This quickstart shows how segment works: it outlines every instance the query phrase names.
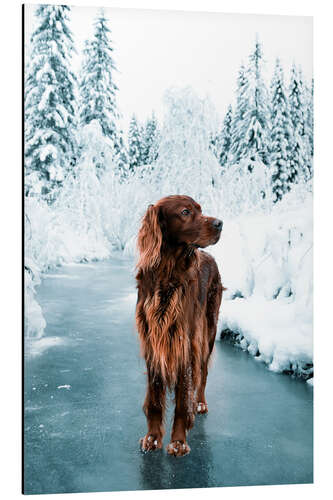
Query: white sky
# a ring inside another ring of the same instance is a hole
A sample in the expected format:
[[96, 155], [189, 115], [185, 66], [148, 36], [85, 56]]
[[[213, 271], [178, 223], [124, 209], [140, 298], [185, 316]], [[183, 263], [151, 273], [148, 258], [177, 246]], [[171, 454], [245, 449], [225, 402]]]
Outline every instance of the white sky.
[[[163, 112], [162, 100], [164, 92], [169, 86], [184, 86], [191, 85], [200, 96], [209, 95], [219, 115], [223, 116], [229, 103], [233, 103], [237, 74], [241, 61], [247, 62], [248, 55], [252, 50], [257, 32], [262, 43], [266, 63], [266, 79], [270, 80], [276, 57], [280, 57], [288, 80], [290, 67], [293, 61], [302, 66], [306, 79], [310, 80], [313, 74], [312, 17], [253, 15], [168, 11], [104, 8], [108, 20], [114, 49], [114, 59], [119, 72], [116, 76], [116, 82], [119, 87], [118, 98], [118, 105], [122, 115], [125, 129], [133, 111], [142, 121], [154, 110], [161, 119]], [[73, 33], [78, 54], [73, 64], [76, 69], [80, 68], [79, 59], [85, 40], [93, 34], [93, 22], [99, 10], [95, 7], [72, 7], [70, 27]], [[26, 6], [26, 36], [30, 37], [34, 21], [34, 6]]]

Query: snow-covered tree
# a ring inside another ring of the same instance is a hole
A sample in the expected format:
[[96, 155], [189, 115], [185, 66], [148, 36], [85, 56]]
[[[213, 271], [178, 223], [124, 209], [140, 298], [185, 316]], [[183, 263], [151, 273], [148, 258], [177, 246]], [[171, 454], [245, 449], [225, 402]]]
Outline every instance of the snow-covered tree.
[[228, 166], [223, 175], [221, 184], [220, 195], [223, 201], [222, 213], [227, 213], [232, 217], [247, 213], [256, 212], [270, 212], [273, 205], [271, 172], [264, 163], [259, 161], [253, 164], [253, 169], [249, 171], [247, 158]]
[[257, 37], [255, 44], [254, 52], [250, 55], [248, 70], [244, 76], [246, 79], [242, 87], [242, 103], [243, 116], [239, 117], [236, 105], [236, 128], [233, 135], [237, 134], [237, 139], [233, 141], [233, 146], [234, 158], [237, 162], [241, 159], [247, 159], [249, 170], [252, 170], [254, 165], [259, 161], [266, 165], [269, 163], [269, 104], [268, 93], [263, 76], [264, 61], [263, 56], [262, 46]]
[[308, 152], [309, 174], [311, 178], [313, 174], [313, 159], [314, 149], [313, 134], [314, 120], [313, 101], [313, 97], [314, 83], [312, 78], [311, 86], [309, 87], [306, 82], [301, 78], [302, 74], [300, 71], [300, 79], [303, 80], [303, 104], [305, 108], [304, 139], [307, 145]]
[[63, 181], [75, 163], [76, 148], [75, 135], [75, 92], [76, 80], [71, 68], [71, 59], [74, 48], [71, 31], [68, 26], [68, 14], [71, 9], [67, 6], [41, 5], [36, 8], [37, 27], [31, 37], [31, 44], [30, 61], [26, 75], [25, 90], [25, 181], [26, 195], [40, 194], [50, 201], [55, 197], [56, 189]]
[[292, 124], [290, 118], [288, 98], [285, 88], [283, 71], [279, 59], [277, 59], [271, 85], [271, 125], [270, 148], [270, 167], [272, 170], [272, 180], [273, 200], [276, 201], [280, 200], [286, 192], [290, 190], [293, 179], [290, 162], [291, 156]]
[[94, 34], [93, 39], [85, 41], [84, 57], [81, 71], [80, 90], [80, 118], [81, 126], [87, 125], [96, 119], [100, 125], [104, 135], [112, 141], [114, 150], [114, 163], [121, 172], [125, 171], [127, 167], [127, 152], [124, 143], [122, 131], [118, 129], [117, 122], [120, 116], [118, 110], [116, 100], [116, 95], [118, 88], [114, 80], [114, 75], [116, 68], [113, 56], [113, 49], [110, 37], [111, 30], [108, 26], [108, 22], [102, 9], [94, 24]]
[[304, 120], [303, 132], [302, 136], [305, 150], [305, 166], [303, 170], [303, 177], [305, 181], [309, 180], [313, 176], [312, 155], [311, 136], [311, 132], [313, 132], [313, 128], [309, 122], [311, 120], [311, 116], [309, 119], [309, 111], [312, 112], [309, 109], [311, 105], [311, 92], [304, 78], [301, 66], [298, 71], [299, 75], [300, 88], [301, 90], [300, 94]]
[[243, 144], [244, 136], [243, 138], [244, 120], [245, 114], [247, 111], [249, 103], [249, 99], [248, 90], [249, 84], [248, 71], [243, 63], [239, 70], [237, 79], [236, 96], [236, 102], [235, 111], [233, 116], [232, 129], [232, 134], [230, 150], [232, 157], [232, 163], [238, 163], [242, 155]]
[[116, 104], [116, 93], [118, 89], [114, 81], [114, 72], [117, 70], [112, 56], [113, 50], [110, 39], [110, 35], [111, 31], [107, 25], [107, 20], [102, 10], [94, 23], [94, 35], [92, 40], [86, 40], [83, 54], [84, 56], [81, 72], [80, 91], [80, 121], [83, 126], [94, 120], [98, 121], [105, 136], [113, 140], [117, 133], [116, 122], [119, 116]]
[[310, 152], [312, 157], [313, 157], [314, 151], [314, 130], [313, 132], [314, 126], [314, 102], [313, 104], [314, 96], [314, 81], [312, 78], [311, 87], [309, 90], [308, 88], [307, 110], [307, 130], [309, 138], [310, 146]]
[[114, 142], [114, 151], [113, 160], [118, 172], [122, 177], [126, 176], [129, 166], [129, 158], [128, 151], [125, 144], [123, 131], [120, 129], [118, 132]]
[[136, 116], [133, 114], [130, 122], [128, 136], [128, 145], [129, 167], [130, 171], [134, 171], [134, 169], [143, 164], [142, 161], [142, 140], [140, 127], [139, 127]]
[[143, 129], [142, 136], [142, 164], [150, 165], [156, 161], [158, 154], [160, 135], [157, 119], [154, 112], [153, 112], [150, 118], [148, 118]]
[[212, 132], [216, 129], [216, 117], [213, 105], [208, 99], [200, 99], [195, 93], [191, 87], [181, 88], [173, 88], [167, 91], [164, 99], [167, 109], [161, 134], [161, 140], [158, 158], [155, 165], [156, 182], [163, 187], [163, 194], [178, 193], [186, 193], [200, 201], [205, 198], [207, 206], [210, 189], [214, 186], [218, 188], [220, 177], [220, 167], [216, 158], [210, 149], [209, 143]]
[[306, 181], [311, 177], [311, 156], [310, 158], [311, 148], [309, 139], [306, 133], [306, 117], [305, 94], [304, 86], [301, 73], [297, 69], [294, 63], [291, 70], [291, 78], [289, 90], [289, 101], [290, 115], [293, 129], [291, 153], [291, 171], [293, 182]]
[[252, 160], [252, 156], [255, 160], [260, 159], [264, 164], [268, 165], [269, 127], [269, 99], [267, 89], [262, 75], [264, 62], [263, 55], [262, 46], [257, 37], [255, 44], [255, 51], [250, 55], [249, 74], [249, 106], [245, 114], [244, 120], [246, 125], [246, 129], [245, 141], [246, 145], [244, 153]]
[[221, 130], [216, 136], [213, 141], [213, 150], [221, 166], [221, 167], [225, 167], [230, 157], [230, 150], [232, 142], [232, 128], [233, 122], [232, 107], [230, 104], [225, 115], [223, 122]]

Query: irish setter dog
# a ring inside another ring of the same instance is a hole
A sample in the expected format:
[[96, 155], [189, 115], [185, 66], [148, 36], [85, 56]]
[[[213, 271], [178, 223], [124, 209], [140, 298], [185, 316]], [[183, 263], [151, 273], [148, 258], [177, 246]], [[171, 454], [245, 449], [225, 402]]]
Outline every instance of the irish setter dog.
[[175, 195], [163, 198], [154, 205], [149, 206], [142, 222], [138, 237], [139, 258], [136, 277], [138, 292], [136, 311], [136, 320], [141, 346], [141, 350], [147, 366], [147, 391], [143, 407], [147, 419], [148, 429], [146, 436], [140, 440], [142, 451], [151, 451], [161, 448], [164, 434], [164, 420], [167, 389], [175, 391], [175, 411], [170, 444], [167, 447], [167, 453], [176, 456], [186, 455], [190, 450], [186, 440], [187, 431], [193, 426], [196, 413], [208, 413], [205, 391], [209, 358], [213, 348], [216, 332], [218, 315], [223, 289], [217, 265], [212, 256], [198, 249], [217, 243], [220, 237], [223, 223], [217, 219], [203, 215], [199, 204], [189, 197]]

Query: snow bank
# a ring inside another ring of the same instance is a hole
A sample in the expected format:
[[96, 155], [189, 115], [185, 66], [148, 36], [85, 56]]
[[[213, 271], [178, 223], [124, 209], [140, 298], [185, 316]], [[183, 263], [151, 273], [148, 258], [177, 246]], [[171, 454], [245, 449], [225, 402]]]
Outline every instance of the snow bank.
[[25, 250], [24, 273], [24, 327], [25, 337], [27, 340], [38, 339], [42, 337], [46, 324], [45, 319], [43, 315], [42, 310], [35, 297], [36, 293], [35, 287], [40, 284], [41, 269], [37, 263], [37, 259], [34, 258], [31, 221], [26, 211], [25, 218]]
[[222, 311], [222, 331], [221, 338], [228, 338], [237, 344], [244, 350], [246, 350], [258, 360], [265, 362], [271, 371], [291, 373], [306, 378], [313, 376], [312, 327], [309, 318], [303, 318], [300, 314], [297, 302], [270, 301], [259, 297], [251, 297], [247, 299], [226, 300], [223, 304]]
[[31, 259], [26, 258], [24, 271], [25, 291], [25, 298], [24, 325], [26, 338], [30, 339], [34, 338], [36, 339], [40, 338], [43, 334], [46, 323], [42, 313], [42, 310], [35, 298], [35, 286], [40, 283], [40, 273], [39, 269]]
[[279, 372], [288, 372], [307, 379], [313, 375], [312, 316], [312, 296], [313, 292], [312, 269], [312, 197], [309, 192], [302, 201], [296, 189], [294, 193], [289, 193], [281, 203], [277, 203], [269, 214], [241, 216], [225, 222], [221, 241], [217, 246], [210, 249], [218, 263], [223, 283], [227, 290], [224, 294], [220, 315], [220, 330], [224, 339], [228, 338], [268, 365], [269, 369]]

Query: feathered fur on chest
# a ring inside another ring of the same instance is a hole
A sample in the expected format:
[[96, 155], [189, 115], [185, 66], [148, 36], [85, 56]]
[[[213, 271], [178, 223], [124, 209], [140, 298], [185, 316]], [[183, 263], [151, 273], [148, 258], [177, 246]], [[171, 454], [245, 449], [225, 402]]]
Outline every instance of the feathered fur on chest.
[[138, 300], [137, 309], [137, 320], [142, 326], [139, 330], [140, 339], [144, 357], [155, 374], [160, 374], [170, 387], [175, 383], [179, 371], [188, 367], [191, 361], [190, 357], [192, 337], [193, 332], [188, 331], [188, 302], [190, 294], [186, 293], [191, 285], [190, 283], [170, 283], [166, 284], [156, 284], [154, 289], [146, 295], [144, 301]]

